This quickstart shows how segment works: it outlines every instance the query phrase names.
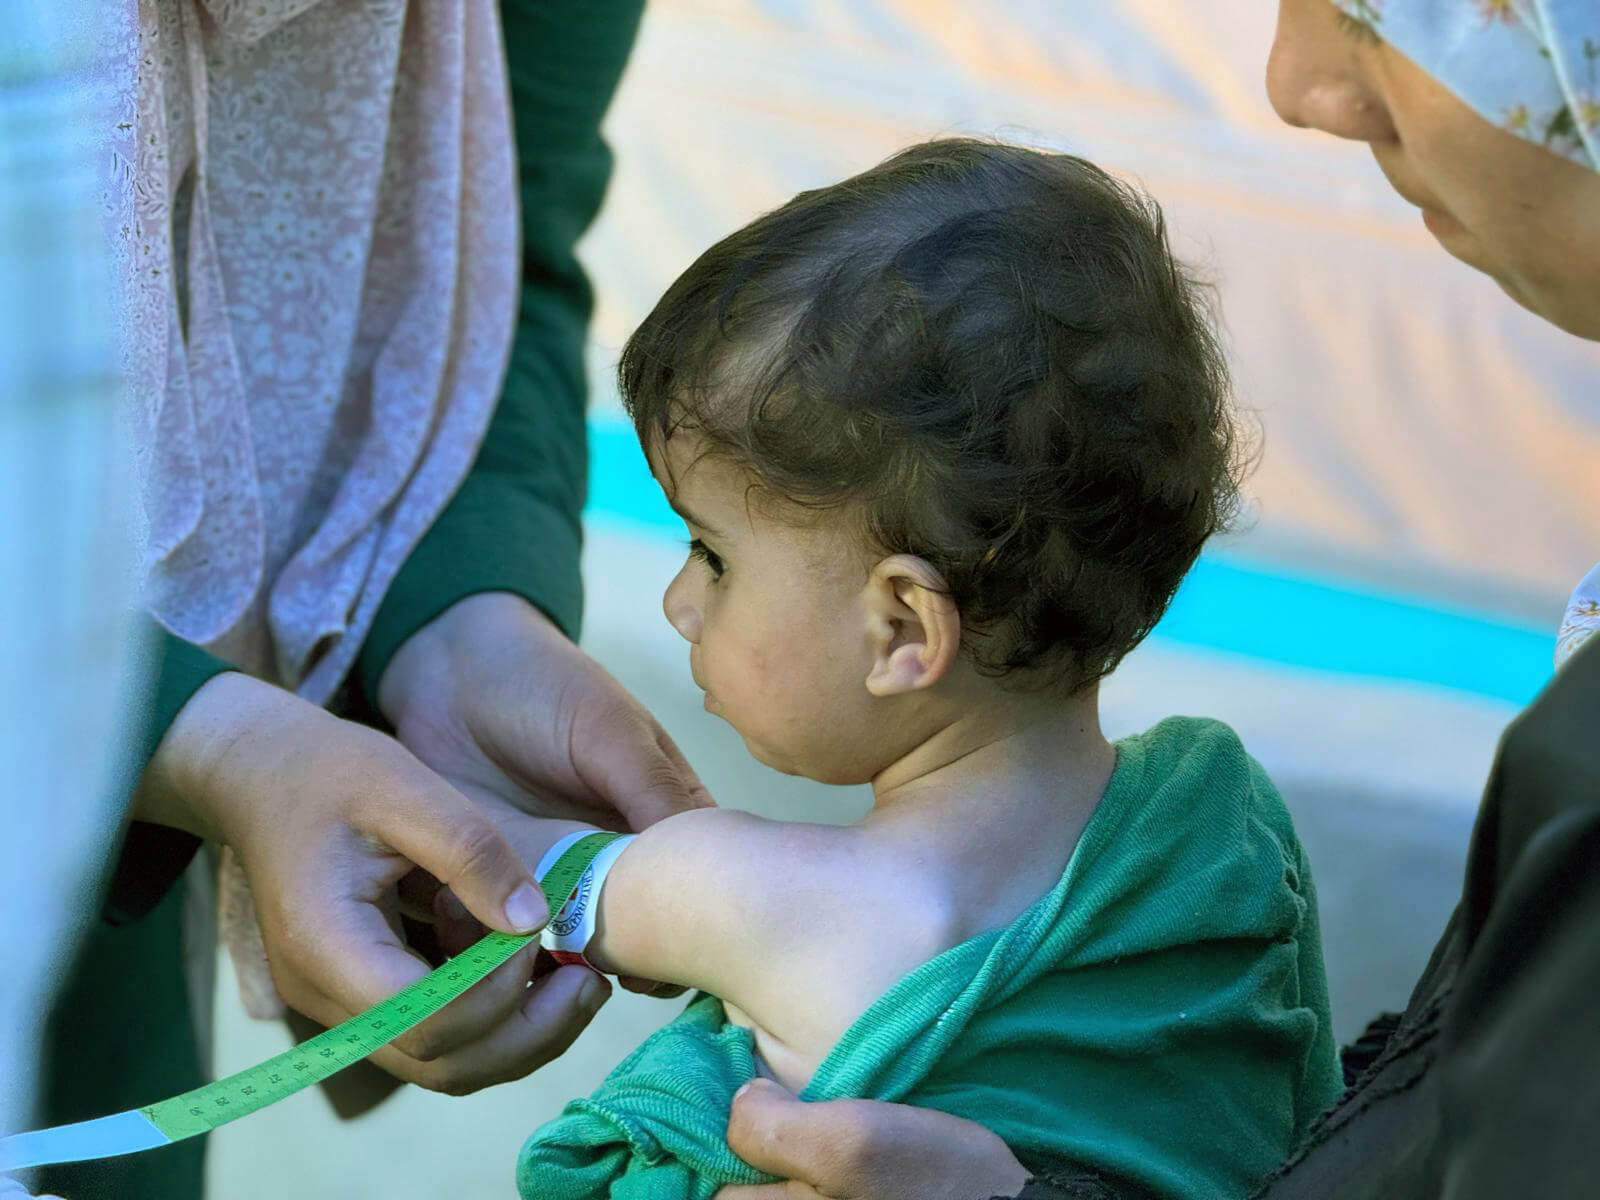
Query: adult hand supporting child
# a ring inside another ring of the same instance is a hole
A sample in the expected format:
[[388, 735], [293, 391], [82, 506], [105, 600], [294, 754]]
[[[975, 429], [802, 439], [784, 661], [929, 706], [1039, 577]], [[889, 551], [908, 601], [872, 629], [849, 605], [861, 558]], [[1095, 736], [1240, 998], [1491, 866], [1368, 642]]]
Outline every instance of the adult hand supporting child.
[[469, 796], [493, 795], [535, 816], [568, 818], [638, 830], [674, 813], [710, 805], [708, 794], [674, 743], [638, 701], [526, 599], [507, 593], [483, 593], [464, 598], [405, 642], [382, 675], [377, 702], [401, 743], [432, 769]]
[[[713, 803], [674, 742], [635, 698], [526, 599], [509, 593], [482, 593], [464, 598], [410, 638], [394, 656], [380, 681], [378, 703], [404, 746], [479, 805], [514, 847], [519, 839], [520, 813], [536, 818], [565, 818], [609, 828], [641, 830], [665, 817]], [[554, 1014], [577, 1024], [548, 1058], [560, 1052], [610, 993], [607, 985], [590, 972], [576, 972], [587, 1007], [580, 1017], [568, 1008]], [[476, 922], [450, 917], [446, 908], [441, 925], [450, 928], [446, 953], [481, 934]], [[627, 990], [666, 995], [682, 990], [624, 977]], [[556, 987], [554, 977], [537, 982], [538, 988]]]
[[857, 1099], [806, 1104], [774, 1082], [756, 1079], [735, 1098], [728, 1130], [729, 1146], [749, 1163], [788, 1181], [774, 1184], [724, 1187], [715, 1200], [983, 1200], [996, 1195], [1015, 1195], [1029, 1176], [1000, 1137], [977, 1124], [934, 1110]]

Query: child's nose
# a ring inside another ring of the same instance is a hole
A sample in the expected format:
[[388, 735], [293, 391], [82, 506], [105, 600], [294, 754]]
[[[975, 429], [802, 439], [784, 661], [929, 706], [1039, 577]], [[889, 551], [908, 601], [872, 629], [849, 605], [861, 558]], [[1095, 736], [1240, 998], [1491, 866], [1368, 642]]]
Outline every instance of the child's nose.
[[670, 584], [663, 596], [663, 610], [670, 624], [686, 640], [692, 644], [698, 644], [701, 631], [701, 612], [695, 597], [693, 584], [685, 578], [687, 573], [681, 571]]

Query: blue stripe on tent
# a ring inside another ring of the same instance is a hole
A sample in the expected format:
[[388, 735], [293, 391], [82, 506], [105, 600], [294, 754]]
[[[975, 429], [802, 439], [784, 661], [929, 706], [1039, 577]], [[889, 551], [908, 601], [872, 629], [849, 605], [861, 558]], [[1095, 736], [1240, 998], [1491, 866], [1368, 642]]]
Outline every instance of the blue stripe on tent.
[[[1530, 701], [1550, 676], [1554, 635], [1466, 611], [1448, 611], [1401, 596], [1365, 591], [1327, 579], [1245, 565], [1221, 556], [1203, 555], [1152, 636], [1295, 666], [1345, 674], [1416, 682], [1461, 690], [1523, 705]], [[617, 517], [652, 531], [685, 537], [683, 524], [666, 503], [650, 474], [629, 425], [601, 420], [590, 426], [589, 516]]]

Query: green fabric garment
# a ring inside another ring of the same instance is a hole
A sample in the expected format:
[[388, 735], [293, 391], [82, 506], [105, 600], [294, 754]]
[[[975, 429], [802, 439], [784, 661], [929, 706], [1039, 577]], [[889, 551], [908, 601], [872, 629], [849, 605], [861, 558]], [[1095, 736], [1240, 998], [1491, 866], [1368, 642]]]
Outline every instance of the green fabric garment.
[[503, 391], [476, 462], [461, 488], [407, 560], [380, 605], [357, 665], [358, 682], [371, 699], [388, 661], [409, 636], [461, 598], [490, 590], [523, 595], [573, 638], [578, 634], [582, 603], [579, 557], [587, 465], [585, 345], [593, 294], [574, 249], [601, 206], [613, 160], [599, 129], [638, 30], [644, 0], [501, 0], [516, 137], [523, 239], [521, 296], [518, 323]]
[[[978, 1121], [999, 1134], [1030, 1169], [1071, 1162], [1164, 1197], [1231, 1198], [1242, 1195], [1284, 1157], [1340, 1088], [1311, 878], [1281, 798], [1230, 729], [1214, 721], [1172, 717], [1147, 733], [1121, 741], [1112, 780], [1058, 884], [1012, 924], [951, 948], [902, 979], [850, 1026], [801, 1096], [808, 1100], [860, 1097], [912, 1103]], [[526, 1200], [709, 1200], [720, 1184], [764, 1179], [734, 1156], [723, 1139], [733, 1093], [756, 1072], [750, 1033], [726, 1022], [720, 1002], [704, 994], [624, 1061], [591, 1098], [575, 1101], [528, 1140], [519, 1159], [518, 1186]]]
[[[152, 909], [182, 875], [200, 844], [198, 837], [181, 830], [146, 822], [133, 822], [126, 832], [115, 862], [106, 899], [105, 915], [114, 925], [136, 920]], [[145, 671], [156, 683], [146, 694], [142, 711], [138, 712], [139, 739], [133, 751], [134, 772], [143, 772], [178, 713], [208, 680], [233, 668], [146, 619], [149, 630], [145, 641], [150, 659]]]
[[[101, 922], [91, 926], [70, 972], [64, 977], [46, 1029], [39, 1101], [31, 1125], [44, 1127], [97, 1118], [176, 1095], [203, 1082], [181, 949], [184, 891], [181, 883], [138, 921], [115, 926]], [[80, 1200], [197, 1200], [202, 1195], [207, 1138], [202, 1136], [142, 1153], [42, 1168], [33, 1177], [35, 1190]]]

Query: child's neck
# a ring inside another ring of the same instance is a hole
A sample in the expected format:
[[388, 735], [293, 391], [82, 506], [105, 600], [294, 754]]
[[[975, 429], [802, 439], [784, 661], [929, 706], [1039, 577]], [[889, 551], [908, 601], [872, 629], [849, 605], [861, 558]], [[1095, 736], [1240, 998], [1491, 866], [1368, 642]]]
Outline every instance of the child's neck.
[[1101, 733], [1095, 687], [1068, 700], [1001, 694], [945, 715], [913, 750], [886, 768], [873, 781], [875, 802], [862, 827], [912, 845], [933, 866], [978, 872], [973, 884], [992, 889], [999, 875], [1016, 882], [1022, 893], [1037, 897], [1052, 886], [1103, 794], [1115, 764], [1116, 752]]

